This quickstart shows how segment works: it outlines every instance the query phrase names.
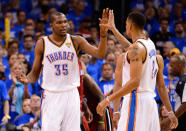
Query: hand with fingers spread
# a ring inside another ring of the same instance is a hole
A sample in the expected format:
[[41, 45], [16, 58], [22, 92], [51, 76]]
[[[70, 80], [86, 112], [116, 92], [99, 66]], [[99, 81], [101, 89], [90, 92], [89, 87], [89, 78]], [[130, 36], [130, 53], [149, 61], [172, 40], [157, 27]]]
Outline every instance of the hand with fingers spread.
[[103, 25], [108, 24], [109, 16], [109, 9], [107, 8], [108, 9], [104, 9], [102, 14], [102, 18], [99, 18], [100, 24], [100, 35], [102, 36], [106, 36], [108, 29], [108, 27]]
[[108, 22], [102, 23], [100, 23], [100, 27], [103, 27], [112, 31], [115, 27], [114, 16], [113, 10], [109, 10], [108, 14], [107, 12], [108, 18]]
[[108, 97], [107, 98], [100, 102], [97, 107], [96, 109], [98, 114], [101, 116], [103, 116], [105, 109], [109, 104], [110, 103]]
[[28, 84], [28, 80], [25, 74], [23, 73], [21, 73], [19, 79], [20, 82], [24, 84]]

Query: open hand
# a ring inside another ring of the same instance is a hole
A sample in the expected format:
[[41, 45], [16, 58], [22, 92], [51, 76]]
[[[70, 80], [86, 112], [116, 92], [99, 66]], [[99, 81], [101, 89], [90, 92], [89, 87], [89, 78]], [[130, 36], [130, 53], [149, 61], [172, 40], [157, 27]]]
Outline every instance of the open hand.
[[100, 22], [100, 27], [108, 29], [112, 31], [115, 27], [114, 16], [113, 10], [109, 10], [108, 14], [107, 12], [108, 18], [107, 22]]
[[102, 18], [99, 18], [100, 24], [100, 34], [103, 36], [105, 36], [108, 30], [108, 27], [103, 25], [108, 24], [109, 16], [109, 9], [107, 8], [108, 9], [104, 9], [102, 13]]

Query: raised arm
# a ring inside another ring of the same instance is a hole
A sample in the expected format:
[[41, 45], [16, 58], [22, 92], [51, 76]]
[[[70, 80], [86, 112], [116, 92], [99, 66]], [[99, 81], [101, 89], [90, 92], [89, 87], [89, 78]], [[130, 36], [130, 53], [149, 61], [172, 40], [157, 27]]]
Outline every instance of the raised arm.
[[172, 124], [171, 126], [172, 128], [176, 128], [178, 124], [178, 122], [172, 110], [172, 109], [169, 99], [167, 90], [165, 86], [163, 74], [164, 63], [163, 59], [161, 55], [157, 55], [157, 60], [159, 68], [157, 75], [157, 89], [160, 97], [163, 103], [167, 109], [170, 115], [170, 119], [172, 120]]
[[95, 57], [101, 59], [103, 59], [106, 53], [107, 36], [107, 34], [108, 28], [104, 26], [102, 26], [102, 24], [106, 24], [108, 21], [108, 15], [109, 9], [107, 8], [108, 9], [104, 9], [102, 14], [102, 18], [98, 19], [100, 20], [100, 42], [98, 48], [95, 47], [89, 44], [84, 38], [79, 36], [75, 37], [75, 36], [73, 37], [75, 44], [79, 45], [77, 46], [79, 47], [87, 53], [90, 54]]
[[122, 45], [126, 51], [131, 44], [117, 29], [115, 26], [114, 17], [114, 15], [113, 10], [109, 10], [109, 18], [108, 23], [104, 24], [101, 25], [104, 26], [113, 32], [113, 33], [120, 44], [122, 44]]
[[25, 84], [26, 83], [33, 83], [37, 81], [38, 80], [42, 65], [43, 56], [44, 48], [43, 49], [44, 45], [44, 41], [45, 40], [41, 39], [39, 41], [38, 39], [35, 49], [35, 57], [33, 66], [31, 71], [27, 76], [27, 77], [23, 74], [21, 74], [20, 81]]

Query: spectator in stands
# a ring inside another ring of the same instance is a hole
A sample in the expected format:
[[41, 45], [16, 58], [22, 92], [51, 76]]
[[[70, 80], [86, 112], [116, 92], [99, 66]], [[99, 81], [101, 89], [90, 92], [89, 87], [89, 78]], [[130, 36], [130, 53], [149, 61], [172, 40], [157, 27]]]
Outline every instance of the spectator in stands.
[[161, 19], [160, 22], [160, 31], [156, 32], [152, 34], [151, 38], [154, 43], [156, 47], [156, 49], [160, 50], [160, 52], [163, 56], [163, 50], [164, 42], [168, 41], [173, 35], [168, 31], [169, 23], [170, 22], [166, 19]]
[[75, 33], [75, 26], [73, 21], [72, 20], [68, 20], [69, 26], [69, 32], [68, 30], [69, 34], [74, 35]]
[[22, 127], [22, 129], [26, 130], [35, 128], [35, 130], [33, 131], [37, 131], [36, 128], [38, 129], [39, 128], [40, 130], [40, 122], [38, 122], [40, 117], [40, 101], [41, 101], [40, 97], [35, 94], [34, 93], [31, 97], [30, 101], [30, 105], [31, 111], [30, 113], [26, 113], [21, 116], [15, 120], [14, 124], [18, 127]]
[[112, 52], [114, 52], [115, 48], [115, 44], [114, 40], [110, 39], [108, 39], [107, 42], [107, 51]]
[[[11, 54], [8, 58], [8, 65], [6, 69], [5, 67], [5, 75], [8, 81], [9, 80], [11, 79], [10, 71], [11, 73], [10, 69], [11, 69], [13, 64], [16, 62], [18, 57], [17, 58], [17, 54]], [[6, 88], [9, 89], [9, 87]]]
[[0, 62], [0, 79], [4, 81], [6, 80], [5, 73], [5, 69], [3, 64], [1, 60]]
[[143, 0], [133, 0], [130, 4], [130, 9], [134, 11], [138, 11], [143, 12], [144, 10], [144, 5]]
[[176, 131], [182, 131], [186, 129], [185, 120], [186, 122], [186, 81], [185, 68], [185, 64], [186, 60], [184, 55], [182, 54], [176, 54], [170, 58], [170, 70], [174, 76], [178, 76], [179, 78], [179, 80], [176, 86], [175, 103], [175, 114], [178, 119], [179, 117], [179, 124], [177, 128], [176, 127]]
[[25, 58], [30, 64], [31, 66], [33, 64], [34, 58], [34, 40], [32, 35], [25, 35], [24, 38], [24, 49], [22, 51], [23, 55], [24, 53]]
[[17, 21], [14, 25], [14, 29], [16, 32], [16, 38], [19, 38], [20, 34], [21, 36], [20, 32], [21, 34], [24, 30], [25, 23], [26, 17], [26, 12], [22, 10], [19, 10], [17, 13]]
[[29, 94], [30, 96], [32, 92], [32, 88], [30, 85], [29, 88], [27, 84], [25, 84], [25, 85], [20, 82], [19, 81], [19, 77], [17, 77], [21, 75], [19, 74], [26, 71], [25, 70], [23, 64], [19, 62], [16, 62], [12, 65], [11, 70], [11, 76], [13, 83], [11, 86], [11, 87], [8, 91], [8, 93], [10, 97], [11, 101], [10, 114], [12, 118], [11, 120], [15, 120], [14, 119], [17, 115], [22, 113], [21, 107], [22, 105], [22, 103], [25, 98], [29, 98]]
[[90, 34], [92, 39], [94, 39], [98, 44], [100, 41], [98, 33], [98, 29], [97, 29], [96, 25], [92, 25], [90, 28]]
[[90, 60], [90, 56], [87, 54], [83, 52], [84, 53], [79, 53], [80, 57], [79, 55], [79, 60], [83, 62], [85, 65], [86, 66], [87, 66]]
[[182, 12], [184, 8], [182, 4], [183, 3], [180, 3], [179, 1], [175, 3], [174, 6], [173, 14], [170, 16], [172, 16], [171, 19], [175, 24], [175, 22], [179, 22], [183, 21], [182, 16]]
[[104, 63], [102, 66], [102, 76], [99, 81], [98, 84], [103, 94], [106, 96], [110, 93], [113, 88], [114, 84], [114, 80], [113, 77], [114, 71], [112, 65], [108, 63]]
[[109, 63], [113, 68], [115, 71], [116, 65], [116, 60], [115, 56], [113, 52], [109, 52], [108, 54], [107, 52], [105, 59], [106, 63]]
[[175, 48], [175, 47], [174, 43], [170, 41], [166, 41], [163, 46], [163, 50], [164, 64], [164, 69], [163, 74], [167, 76], [168, 76], [168, 65], [170, 57], [170, 50], [174, 48]]
[[72, 6], [72, 10], [68, 12], [67, 17], [67, 19], [72, 20], [74, 22], [75, 26], [75, 30], [78, 31], [79, 29], [79, 24], [84, 18], [88, 16], [91, 17], [92, 15], [92, 11], [91, 13], [90, 9], [84, 7], [86, 6], [85, 4], [85, 0], [73, 0]]
[[85, 38], [90, 38], [91, 36], [90, 30], [91, 24], [91, 19], [87, 17], [86, 17], [81, 21], [79, 23], [79, 30], [76, 32], [79, 33]]
[[18, 56], [18, 61], [22, 63], [24, 63], [25, 59], [26, 61], [24, 54], [20, 53], [16, 56]]
[[156, 15], [155, 10], [155, 9], [151, 7], [152, 8], [147, 8], [145, 12], [146, 20], [145, 30], [147, 30], [147, 33], [148, 31], [150, 36], [154, 33], [152, 29], [154, 29], [152, 28], [160, 23], [156, 20], [155, 15]]
[[177, 22], [176, 24], [175, 22], [175, 36], [169, 40], [171, 41], [175, 44], [178, 49], [182, 52], [184, 47], [185, 47], [186, 43], [185, 39], [186, 39], [185, 33], [183, 27], [182, 23], [181, 22]]
[[43, 19], [38, 19], [36, 23], [36, 31], [39, 32], [45, 32], [45, 27], [46, 21]]
[[0, 80], [0, 124], [4, 124], [8, 123], [9, 118], [10, 120], [9, 111], [9, 99], [10, 99], [8, 94], [6, 86], [4, 82], [5, 81]]

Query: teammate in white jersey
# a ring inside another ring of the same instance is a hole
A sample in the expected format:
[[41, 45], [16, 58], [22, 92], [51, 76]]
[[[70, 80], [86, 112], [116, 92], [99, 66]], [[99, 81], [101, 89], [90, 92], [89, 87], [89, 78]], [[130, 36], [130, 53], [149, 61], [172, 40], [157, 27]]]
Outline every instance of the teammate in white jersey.
[[[40, 73], [42, 67], [43, 69], [43, 79], [42, 88], [44, 89], [41, 110], [42, 127], [41, 131], [80, 131], [80, 101], [79, 94], [77, 88], [80, 84], [79, 75], [79, 70], [77, 54], [80, 48], [81, 49], [95, 57], [100, 58], [104, 58], [106, 52], [107, 34], [108, 29], [104, 27], [100, 26], [100, 40], [99, 47], [97, 48], [89, 44], [83, 37], [77, 36], [72, 36], [69, 34], [67, 34], [68, 28], [68, 21], [65, 15], [59, 12], [53, 12], [50, 17], [50, 26], [54, 32], [51, 35], [47, 36], [42, 39], [38, 40], [36, 45], [35, 52], [35, 58], [32, 70], [27, 76], [27, 77], [22, 74], [20, 77], [20, 81], [24, 83], [32, 83], [36, 82]], [[100, 23], [108, 23], [108, 9], [103, 10], [102, 18], [100, 19]]]
[[170, 124], [171, 128], [176, 128], [178, 123], [176, 118], [173, 112], [171, 107], [166, 89], [163, 78], [163, 60], [161, 56], [156, 57], [156, 50], [153, 42], [148, 38], [146, 38], [146, 34], [144, 32], [145, 20], [145, 16], [138, 12], [131, 12], [128, 17], [126, 23], [126, 33], [128, 37], [132, 39], [133, 45], [118, 32], [119, 31], [115, 28], [113, 11], [111, 10], [109, 13], [109, 23], [104, 25], [109, 28], [114, 34], [119, 42], [124, 45], [124, 46], [127, 51], [125, 55], [121, 59], [120, 57], [116, 68], [115, 78], [116, 82], [114, 88], [114, 93], [98, 104], [97, 108], [97, 112], [101, 115], [103, 115], [104, 108], [110, 103], [108, 102], [114, 101], [114, 114], [118, 114], [119, 109], [118, 102], [120, 98], [124, 96], [124, 98], [121, 111], [121, 115], [118, 126], [118, 131], [160, 131], [158, 112], [156, 103], [154, 99], [155, 94], [154, 91], [157, 80], [157, 86], [160, 97], [169, 112]]

